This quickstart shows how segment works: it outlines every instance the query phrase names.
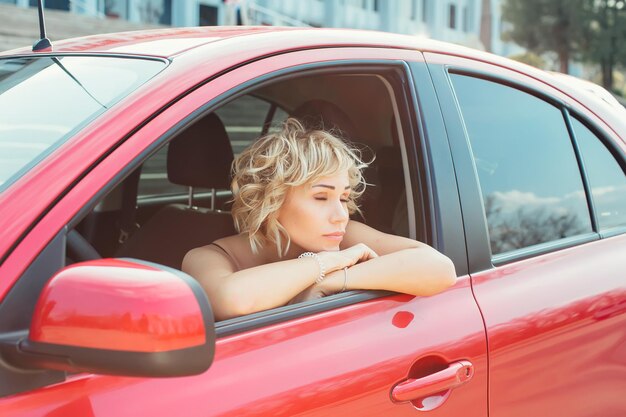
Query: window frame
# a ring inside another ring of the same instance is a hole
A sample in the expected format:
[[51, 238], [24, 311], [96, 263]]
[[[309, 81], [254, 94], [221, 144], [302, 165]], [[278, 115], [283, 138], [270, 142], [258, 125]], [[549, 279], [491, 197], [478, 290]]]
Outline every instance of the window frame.
[[[394, 96], [389, 98], [397, 103], [402, 132], [406, 132], [401, 143], [404, 148], [405, 157], [403, 163], [403, 169], [408, 192], [407, 198], [410, 234], [425, 229], [416, 225], [416, 206], [424, 199], [417, 199], [415, 193], [409, 192], [414, 188], [407, 185], [414, 184], [413, 178], [417, 178], [410, 170], [418, 161], [411, 162], [409, 155], [410, 148], [413, 144], [415, 136], [412, 132], [406, 116], [412, 112], [410, 102], [406, 97], [406, 85], [403, 81], [408, 81], [411, 77], [405, 63], [401, 61], [369, 62], [360, 61], [341, 63], [331, 61], [327, 63], [308, 64], [298, 67], [279, 71], [250, 81], [251, 85], [231, 99], [226, 100], [218, 105], [224, 105], [250, 91], [270, 84], [304, 76], [361, 72], [367, 74], [382, 76], [392, 87]], [[389, 291], [349, 291], [320, 299], [276, 308], [222, 321], [216, 323], [216, 334], [218, 339], [230, 335], [294, 319], [308, 316], [346, 306], [396, 294]], [[390, 80], [391, 74], [406, 78], [399, 82]], [[418, 235], [411, 238], [424, 239]], [[404, 117], [401, 109], [405, 110]]]
[[[109, 180], [107, 186], [100, 189], [88, 203], [84, 205], [66, 226], [68, 230], [73, 229], [102, 199], [131, 173], [173, 139], [184, 128], [217, 109], [265, 85], [307, 75], [351, 73], [359, 73], [383, 76], [392, 86], [394, 95], [391, 99], [396, 101], [403, 135], [404, 156], [403, 167], [407, 189], [407, 198], [410, 233], [419, 235], [411, 237], [429, 243], [430, 233], [426, 233], [431, 224], [416, 225], [417, 214], [422, 213], [422, 219], [430, 220], [428, 199], [421, 191], [419, 198], [414, 190], [426, 190], [427, 186], [416, 165], [422, 165], [415, 148], [421, 140], [418, 136], [419, 129], [413, 123], [415, 111], [414, 107], [412, 75], [406, 62], [402, 60], [383, 60], [359, 59], [337, 60], [304, 64], [275, 71], [246, 81], [196, 108], [191, 114], [179, 121], [142, 151], [135, 159]], [[319, 299], [276, 308], [218, 322], [215, 326], [217, 339], [223, 337], [322, 312], [353, 304], [397, 294], [389, 291], [351, 291]], [[392, 75], [401, 79], [391, 80]]]
[[626, 225], [611, 227], [601, 232], [598, 219], [596, 206], [590, 184], [589, 175], [585, 166], [584, 157], [581, 151], [578, 139], [573, 126], [572, 119], [576, 120], [589, 130], [595, 137], [606, 149], [621, 169], [626, 179], [626, 153], [611, 140], [601, 133], [597, 126], [591, 120], [570, 107], [564, 106], [563, 111], [565, 115], [569, 132], [583, 177], [587, 198], [589, 202], [589, 206], [593, 208], [592, 220], [593, 230], [597, 232], [601, 239], [620, 235], [626, 233]]
[[[469, 273], [484, 271], [510, 263], [527, 259], [624, 233], [625, 230], [613, 230], [609, 233], [599, 234], [595, 220], [596, 212], [594, 207], [589, 207], [593, 228], [591, 232], [523, 248], [497, 255], [492, 255], [482, 193], [475, 164], [473, 159], [468, 137], [449, 73], [469, 76], [501, 84], [532, 95], [554, 106], [562, 112], [572, 146], [576, 146], [569, 127], [571, 114], [575, 114], [579, 121], [588, 126], [600, 138], [604, 138], [605, 145], [613, 142], [605, 135], [597, 133], [602, 131], [597, 122], [581, 110], [550, 93], [551, 86], [544, 84], [545, 90], [534, 85], [535, 80], [522, 73], [508, 76], [483, 68], [494, 64], [472, 62], [468, 65], [456, 63], [443, 63], [439, 54], [433, 63], [427, 56], [427, 61], [438, 93], [451, 145], [462, 205], [468, 252]], [[575, 149], [577, 162], [583, 181], [583, 188], [589, 203], [590, 193], [586, 171], [580, 166], [581, 158]], [[610, 148], [620, 155], [624, 154], [614, 143]], [[498, 68], [500, 73], [511, 71], [505, 68]]]
[[[553, 106], [562, 113], [563, 123], [575, 156], [575, 162], [581, 177], [591, 223], [592, 231], [564, 238], [525, 247], [495, 255], [491, 254], [491, 261], [494, 266], [500, 266], [508, 263], [533, 257], [539, 255], [600, 239], [597, 226], [597, 218], [595, 208], [590, 195], [589, 185], [577, 144], [574, 140], [571, 123], [566, 105], [561, 101], [527, 85], [521, 84], [508, 79], [479, 71], [448, 68], [448, 77], [452, 91], [455, 96], [456, 105], [462, 121], [462, 112], [454, 91], [454, 85], [449, 75], [453, 74], [473, 77], [492, 82], [526, 93]], [[469, 138], [466, 133], [469, 151], [473, 156]], [[478, 177], [477, 168], [474, 163], [474, 171], [477, 179]], [[488, 231], [487, 218], [483, 215], [485, 225]], [[480, 195], [482, 200], [482, 190], [479, 185]], [[485, 213], [484, 205], [482, 205], [483, 214]], [[488, 242], [490, 253], [491, 248]], [[489, 239], [489, 233], [486, 238]]]

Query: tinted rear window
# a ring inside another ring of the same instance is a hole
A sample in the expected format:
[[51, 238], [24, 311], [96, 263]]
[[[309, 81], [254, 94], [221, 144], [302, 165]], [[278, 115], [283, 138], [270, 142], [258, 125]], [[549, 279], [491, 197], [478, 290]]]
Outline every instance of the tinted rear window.
[[581, 174], [562, 111], [549, 103], [523, 91], [498, 83], [468, 76], [451, 74], [452, 80], [469, 138], [481, 188], [490, 237], [491, 250], [494, 255], [591, 232], [591, 221]]
[[4, 189], [88, 123], [156, 74], [165, 67], [165, 62], [154, 60], [105, 57], [67, 56], [63, 57], [36, 57], [0, 59], [0, 192]]

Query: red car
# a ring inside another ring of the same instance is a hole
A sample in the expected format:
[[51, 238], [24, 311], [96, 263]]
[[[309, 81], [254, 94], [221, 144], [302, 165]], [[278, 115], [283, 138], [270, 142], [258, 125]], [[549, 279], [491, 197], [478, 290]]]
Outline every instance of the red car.
[[[0, 402], [0, 416], [204, 416], [303, 415], [414, 416], [428, 409], [431, 416], [626, 416], [626, 110], [560, 77], [499, 57], [453, 45], [392, 34], [343, 30], [263, 28], [185, 28], [95, 36], [59, 42], [44, 51], [17, 50], [0, 54]], [[458, 275], [457, 285], [434, 297], [416, 297], [386, 292], [353, 291], [215, 323], [208, 300], [197, 283], [179, 270], [185, 251], [234, 232], [229, 212], [229, 166], [235, 154], [290, 115], [336, 128], [375, 159], [364, 172], [370, 186], [362, 199], [363, 221], [380, 230], [424, 241], [453, 259]]]

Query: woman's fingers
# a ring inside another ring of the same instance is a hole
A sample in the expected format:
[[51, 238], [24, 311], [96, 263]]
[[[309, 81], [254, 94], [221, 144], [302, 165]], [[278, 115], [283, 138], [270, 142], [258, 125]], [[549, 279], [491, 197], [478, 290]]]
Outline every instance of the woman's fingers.
[[377, 255], [374, 250], [369, 247], [365, 244], [361, 243], [360, 245], [362, 245], [368, 253], [373, 254], [374, 257], [378, 256]]
[[361, 261], [366, 261], [370, 259], [374, 258], [378, 256], [373, 250], [366, 245], [362, 243], [357, 245], [356, 245], [359, 249], [361, 251], [361, 255], [359, 259]]
[[322, 252], [318, 255], [323, 258], [323, 263], [327, 268], [327, 272], [343, 269], [345, 267], [350, 267], [360, 262], [363, 262], [379, 256], [374, 251], [365, 244], [361, 243], [346, 249], [335, 252]]
[[345, 250], [351, 255], [350, 260], [351, 260], [350, 264], [345, 266], [351, 266], [357, 264], [355, 263], [363, 262], [378, 256], [373, 250], [366, 245], [361, 243]]

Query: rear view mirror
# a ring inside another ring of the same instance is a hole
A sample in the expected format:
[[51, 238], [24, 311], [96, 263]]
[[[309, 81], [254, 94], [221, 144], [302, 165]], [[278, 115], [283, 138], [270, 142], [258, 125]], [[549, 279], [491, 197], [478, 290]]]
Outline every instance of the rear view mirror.
[[186, 376], [201, 373], [208, 369], [213, 360], [215, 344], [214, 320], [208, 300], [200, 285], [192, 278], [178, 270], [134, 260], [104, 259], [76, 264], [59, 271], [45, 286], [36, 305], [28, 336], [15, 342], [9, 352], [5, 351], [5, 357], [13, 364], [20, 367], [152, 377]]

